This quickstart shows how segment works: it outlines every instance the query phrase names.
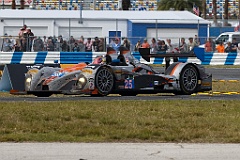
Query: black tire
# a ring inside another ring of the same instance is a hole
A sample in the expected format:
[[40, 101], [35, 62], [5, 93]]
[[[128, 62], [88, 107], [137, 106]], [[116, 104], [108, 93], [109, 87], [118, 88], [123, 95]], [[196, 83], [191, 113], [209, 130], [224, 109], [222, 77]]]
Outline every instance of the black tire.
[[125, 92], [127, 93], [120, 93], [121, 96], [136, 96], [138, 94], [136, 93], [129, 93]]
[[110, 94], [113, 89], [114, 85], [114, 77], [112, 71], [107, 67], [105, 66], [101, 68], [97, 71], [95, 78], [95, 85], [97, 89], [99, 94], [105, 96], [109, 94]]
[[51, 93], [35, 93], [32, 95], [39, 97], [49, 97], [53, 94]]
[[189, 95], [196, 92], [198, 88], [199, 74], [196, 68], [191, 64], [187, 64], [182, 70], [180, 73], [180, 77], [179, 81], [180, 81], [181, 94], [188, 95]]

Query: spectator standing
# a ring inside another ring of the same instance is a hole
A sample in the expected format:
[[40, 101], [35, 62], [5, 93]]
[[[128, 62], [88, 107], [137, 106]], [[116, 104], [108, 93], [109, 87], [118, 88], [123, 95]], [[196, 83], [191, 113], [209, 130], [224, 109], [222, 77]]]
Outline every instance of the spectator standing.
[[167, 45], [166, 45], [164, 40], [163, 39], [158, 47], [158, 51], [157, 49], [158, 53], [162, 53], [165, 54], [168, 48]]
[[54, 51], [54, 46], [52, 38], [49, 38], [47, 41], [47, 51]]
[[216, 47], [216, 51], [219, 53], [224, 53], [224, 49], [225, 50], [223, 42], [221, 41]]
[[33, 51], [39, 52], [37, 51], [43, 51], [44, 47], [44, 45], [42, 40], [39, 36], [38, 38], [34, 39], [33, 46]]
[[87, 42], [85, 44], [85, 51], [88, 52], [92, 52], [92, 49], [93, 45], [91, 39], [92, 38], [87, 38]]
[[79, 52], [80, 50], [80, 49], [77, 42], [75, 42], [73, 47], [72, 50], [74, 52]]
[[43, 44], [44, 46], [43, 51], [47, 51], [47, 37], [45, 36], [43, 36], [43, 40], [42, 38]]
[[3, 35], [6, 37], [3, 39], [2, 50], [4, 52], [11, 52], [13, 48], [13, 45], [10, 40], [7, 36], [7, 34]]
[[75, 40], [73, 36], [70, 36], [69, 42], [70, 48], [70, 50], [72, 50], [75, 44]]
[[200, 45], [200, 41], [197, 34], [196, 36], [195, 34], [194, 41], [197, 46], [199, 46]]
[[105, 43], [104, 42], [104, 38], [100, 38], [99, 41], [99, 46], [98, 44], [99, 52], [103, 52], [104, 50]]
[[194, 41], [192, 37], [191, 38], [190, 36], [189, 41], [187, 45], [188, 49], [188, 52], [190, 52], [194, 47], [198, 46], [196, 42]]
[[85, 46], [82, 39], [80, 39], [78, 44], [79, 48], [80, 53], [81, 52], [85, 52]]
[[29, 27], [28, 29], [27, 27], [26, 32], [24, 32], [23, 37], [24, 35], [24, 39], [26, 39], [26, 49], [27, 51], [31, 51], [34, 37], [34, 34]]
[[142, 48], [150, 48], [150, 44], [148, 42], [146, 38], [145, 38], [142, 44], [141, 45]]
[[22, 51], [21, 48], [20, 39], [18, 37], [18, 40], [17, 38], [13, 47], [13, 51], [16, 52], [21, 52]]
[[224, 50], [225, 53], [228, 53], [233, 51], [233, 47], [231, 42], [229, 41], [228, 40], [227, 45]]
[[95, 52], [99, 52], [99, 38], [97, 37], [96, 36], [93, 43], [93, 47]]
[[139, 51], [139, 48], [141, 48], [141, 41], [139, 39], [134, 48], [134, 51]]
[[[173, 46], [171, 42], [171, 39], [168, 39], [166, 40], [167, 44], [166, 42], [167, 48], [167, 53], [170, 54], [174, 54], [174, 50]], [[166, 64], [165, 69], [167, 69], [170, 65], [170, 57], [165, 57], [165, 62]], [[173, 57], [173, 62], [178, 62], [178, 58], [177, 57]]]
[[66, 40], [64, 40], [62, 46], [62, 51], [65, 52], [69, 52], [70, 50], [70, 48]]
[[230, 52], [237, 53], [238, 45], [237, 40], [236, 42], [236, 38], [233, 38], [232, 45], [231, 43], [232, 47], [232, 51]]
[[205, 46], [205, 52], [212, 52], [213, 50], [212, 44], [209, 39], [207, 41], [206, 39]]
[[182, 53], [186, 53], [188, 50], [187, 43], [186, 45], [185, 38], [181, 38], [181, 40], [179, 48], [179, 52]]
[[113, 42], [111, 47], [115, 50], [118, 51], [119, 51], [120, 45], [121, 47], [119, 40], [119, 38], [115, 38], [114, 40], [114, 44]]
[[60, 51], [61, 52], [62, 51], [62, 47], [63, 39], [61, 35], [59, 36], [58, 37], [58, 38], [54, 44], [55, 45], [55, 49], [56, 51]]
[[156, 53], [158, 49], [158, 46], [155, 38], [152, 38], [150, 46], [151, 50], [151, 53]]
[[123, 44], [121, 45], [129, 50], [130, 50], [130, 42], [126, 37], [123, 39]]

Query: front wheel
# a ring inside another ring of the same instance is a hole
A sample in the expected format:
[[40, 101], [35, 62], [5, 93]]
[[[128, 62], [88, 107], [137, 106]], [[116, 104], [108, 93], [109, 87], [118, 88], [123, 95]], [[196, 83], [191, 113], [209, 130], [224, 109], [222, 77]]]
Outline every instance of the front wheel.
[[104, 67], [101, 68], [97, 71], [95, 81], [95, 85], [97, 89], [99, 94], [105, 96], [111, 93], [112, 90], [114, 86], [114, 77], [112, 72], [109, 68], [104, 66]]
[[180, 80], [179, 78], [180, 83], [181, 93], [187, 95], [189, 95], [196, 92], [198, 88], [199, 74], [197, 70], [193, 65], [189, 64], [185, 66], [182, 70], [180, 74]]

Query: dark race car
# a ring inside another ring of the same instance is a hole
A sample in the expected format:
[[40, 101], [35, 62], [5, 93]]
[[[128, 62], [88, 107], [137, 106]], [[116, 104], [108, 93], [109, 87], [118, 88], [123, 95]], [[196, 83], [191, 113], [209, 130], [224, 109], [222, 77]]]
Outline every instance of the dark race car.
[[[123, 96], [134, 96], [138, 94], [171, 93], [189, 95], [193, 93], [204, 91], [208, 91], [212, 89], [212, 75], [205, 72], [205, 68], [201, 65], [187, 62], [186, 63], [176, 62], [170, 65], [164, 73], [160, 73], [150, 65], [140, 63], [140, 61], [133, 57], [130, 51], [121, 48], [119, 53], [109, 47], [106, 55], [96, 58], [93, 63], [86, 65], [77, 72], [66, 78], [61, 79], [62, 83], [69, 84], [65, 86], [53, 88], [50, 83], [45, 83], [47, 80], [54, 84], [55, 82], [50, 80], [53, 75], [45, 76], [44, 80], [39, 80], [35, 88], [31, 87], [28, 87], [28, 93], [38, 96], [49, 96], [54, 93], [58, 93], [85, 94], [93, 96], [106, 96], [110, 94], [119, 94]], [[150, 59], [151, 55], [145, 53], [141, 53], [143, 58], [147, 60]], [[58, 70], [53, 73], [59, 72]], [[55, 75], [59, 78], [60, 76]]]

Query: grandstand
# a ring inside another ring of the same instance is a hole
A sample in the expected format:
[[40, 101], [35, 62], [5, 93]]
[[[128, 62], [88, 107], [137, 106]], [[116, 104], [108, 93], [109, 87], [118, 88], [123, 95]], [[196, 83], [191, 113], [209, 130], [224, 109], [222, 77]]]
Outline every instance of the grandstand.
[[[81, 5], [84, 10], [121, 10], [121, 5], [119, 1], [117, 0], [85, 0], [81, 1], [75, 0], [35, 0], [33, 7], [34, 9], [41, 10], [50, 10], [54, 9], [67, 10], [79, 10]], [[157, 10], [157, 0], [131, 0], [131, 6], [130, 10], [146, 10], [151, 11]]]
[[[27, 9], [48, 10], [80, 10], [81, 5], [83, 10], [121, 10], [121, 0], [25, 0], [25, 8]], [[157, 4], [159, 0], [132, 0], [130, 1], [131, 5], [131, 9], [130, 7], [129, 10], [136, 10], [143, 11], [141, 10], [153, 11], [157, 10]], [[12, 2], [12, 0], [0, 0], [0, 4], [2, 8], [11, 8]], [[18, 9], [20, 5], [20, 0], [16, 0], [16, 5]]]
[[[83, 10], [121, 10], [122, 2], [122, 0], [24, 0], [25, 2], [25, 7], [26, 9], [31, 8], [29, 9], [44, 10], [80, 10], [81, 6]], [[160, 0], [130, 0], [131, 6], [129, 10], [143, 11], [145, 10], [149, 11], [153, 11], [157, 10], [157, 5]], [[239, 5], [237, 0], [229, 0], [228, 8], [229, 10], [229, 16], [232, 17], [230, 16], [236, 17], [237, 14], [238, 16], [238, 5]], [[216, 0], [217, 4], [217, 15], [219, 18], [223, 17], [225, 0]], [[207, 17], [210, 18], [213, 16], [213, 6], [212, 1], [214, 0], [206, 0]], [[11, 6], [12, 0], [0, 0], [0, 4], [1, 8], [11, 8]], [[15, 0], [17, 8], [20, 6], [20, 0]]]
[[[235, 16], [235, 18], [237, 14], [238, 16], [238, 0], [229, 0], [228, 7], [229, 10], [229, 14], [230, 18], [231, 16]], [[217, 6], [217, 15], [220, 19], [221, 18], [223, 17], [224, 9], [225, 0], [216, 0]], [[207, 15], [210, 19], [213, 15], [213, 7], [212, 0], [206, 0], [206, 7], [207, 11]]]

